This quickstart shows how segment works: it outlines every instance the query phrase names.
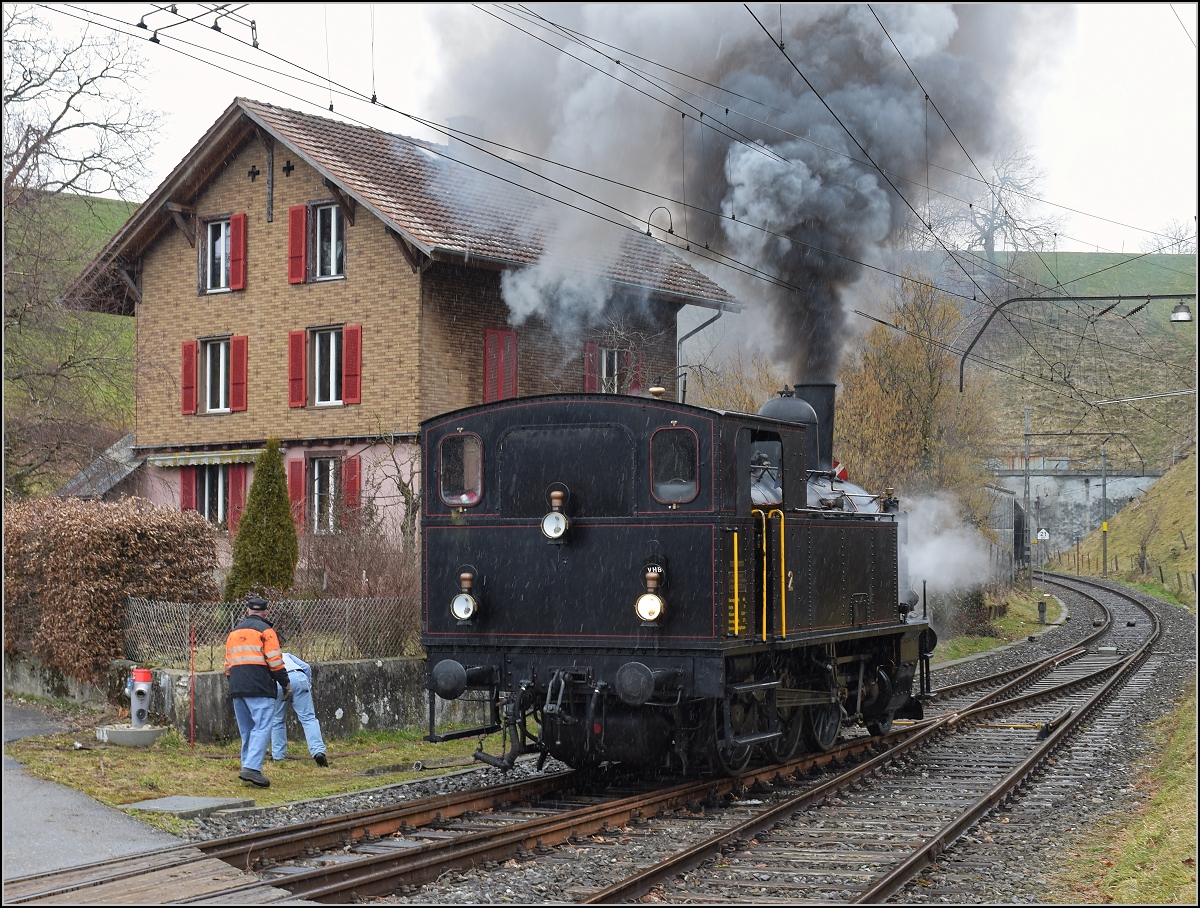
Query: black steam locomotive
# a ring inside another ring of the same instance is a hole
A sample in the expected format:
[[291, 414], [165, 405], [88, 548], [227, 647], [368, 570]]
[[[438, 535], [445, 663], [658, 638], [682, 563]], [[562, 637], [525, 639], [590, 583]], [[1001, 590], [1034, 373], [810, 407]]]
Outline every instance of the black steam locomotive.
[[[918, 615], [898, 558], [899, 506], [890, 493], [875, 497], [839, 478], [831, 458], [834, 385], [803, 385], [765, 404], [758, 415], [711, 410], [661, 399], [612, 395], [560, 395], [510, 399], [441, 415], [422, 424], [424, 475], [422, 642], [428, 652], [429, 732], [426, 740], [439, 741], [505, 730], [508, 751], [499, 757], [477, 752], [476, 758], [505, 769], [531, 749], [582, 769], [611, 764], [682, 771], [738, 772], [748, 764], [756, 746], [774, 761], [833, 746], [844, 723], [864, 724], [876, 734], [887, 730], [895, 717], [921, 717], [920, 697], [911, 696], [916, 673], [927, 693], [929, 657], [937, 638]], [[480, 727], [438, 734], [436, 698], [483, 700], [490, 718]]]

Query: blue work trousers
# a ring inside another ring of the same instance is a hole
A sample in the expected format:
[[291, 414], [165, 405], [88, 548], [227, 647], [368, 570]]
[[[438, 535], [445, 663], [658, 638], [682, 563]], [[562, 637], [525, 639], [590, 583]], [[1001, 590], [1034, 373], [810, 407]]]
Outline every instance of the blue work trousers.
[[261, 770], [267, 749], [271, 741], [273, 712], [276, 701], [268, 697], [233, 697], [233, 704], [242, 744], [241, 751], [241, 765], [243, 769]]
[[[290, 701], [304, 732], [310, 757], [326, 752], [326, 747], [322, 737], [320, 726], [315, 714], [309, 679], [303, 670], [293, 670], [288, 673], [292, 694]], [[277, 686], [279, 695], [275, 701], [271, 736], [272, 758], [277, 761], [285, 760], [287, 747], [286, 722], [285, 710], [288, 702], [282, 699], [283, 689]]]

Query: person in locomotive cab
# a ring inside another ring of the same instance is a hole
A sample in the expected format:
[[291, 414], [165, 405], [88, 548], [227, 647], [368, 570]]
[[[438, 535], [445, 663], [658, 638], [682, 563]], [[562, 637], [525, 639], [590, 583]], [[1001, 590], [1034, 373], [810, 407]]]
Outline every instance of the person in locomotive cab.
[[752, 503], [757, 506], [777, 505], [782, 503], [782, 492], [779, 486], [778, 470], [773, 466], [765, 453], [759, 452], [752, 456], [750, 473], [751, 477], [751, 489]]
[[259, 787], [269, 787], [269, 781], [260, 771], [270, 743], [277, 691], [281, 689], [283, 700], [291, 698], [291, 685], [276, 632], [271, 624], [269, 602], [259, 597], [253, 597], [246, 604], [246, 617], [227, 635], [225, 669], [242, 745], [240, 779]]

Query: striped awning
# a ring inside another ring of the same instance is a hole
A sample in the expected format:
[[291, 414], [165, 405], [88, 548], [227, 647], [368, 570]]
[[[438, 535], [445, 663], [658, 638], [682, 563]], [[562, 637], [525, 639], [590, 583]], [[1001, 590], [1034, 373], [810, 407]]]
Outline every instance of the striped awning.
[[162, 454], [148, 455], [145, 460], [153, 466], [167, 468], [189, 466], [212, 465], [255, 462], [264, 449], [258, 448], [227, 451], [203, 452], [192, 452], [173, 454]]

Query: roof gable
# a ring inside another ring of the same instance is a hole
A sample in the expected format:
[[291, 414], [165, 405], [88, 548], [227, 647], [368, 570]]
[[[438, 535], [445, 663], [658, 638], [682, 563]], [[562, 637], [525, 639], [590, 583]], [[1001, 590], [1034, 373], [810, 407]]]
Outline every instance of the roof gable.
[[[172, 221], [164, 206], [193, 200], [218, 167], [255, 133], [284, 145], [427, 256], [436, 259], [469, 263], [471, 259], [501, 267], [519, 267], [540, 261], [554, 232], [554, 223], [546, 217], [547, 201], [528, 189], [473, 169], [448, 157], [444, 146], [239, 98], [230, 106], [94, 262], [89, 272], [106, 268], [110, 262], [135, 260]], [[572, 255], [573, 267], [654, 296], [736, 311], [743, 308], [722, 288], [680, 259], [671, 248], [632, 228], [619, 238], [619, 247], [608, 256]]]

